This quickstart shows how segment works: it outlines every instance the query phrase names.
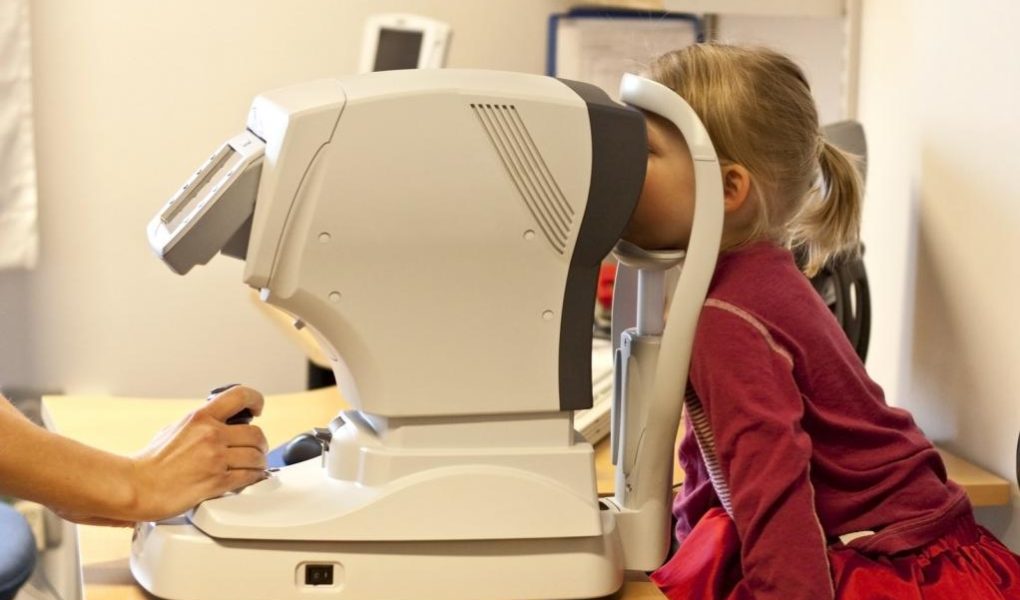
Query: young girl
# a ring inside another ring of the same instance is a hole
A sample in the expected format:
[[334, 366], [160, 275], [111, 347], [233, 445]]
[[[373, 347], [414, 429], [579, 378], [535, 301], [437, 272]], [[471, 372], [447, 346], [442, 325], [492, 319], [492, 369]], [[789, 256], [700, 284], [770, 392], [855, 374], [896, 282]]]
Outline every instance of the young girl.
[[[965, 493], [948, 479], [939, 455], [905, 411], [889, 408], [829, 310], [796, 265], [791, 247], [807, 256], [806, 274], [814, 273], [828, 260], [857, 246], [861, 179], [848, 157], [822, 139], [808, 84], [801, 70], [787, 58], [767, 50], [705, 44], [664, 55], [651, 66], [649, 75], [686, 99], [704, 122], [719, 154], [724, 187], [726, 219], [717, 269], [699, 321], [693, 349], [686, 406], [688, 427], [678, 455], [687, 477], [674, 506], [679, 552], [652, 577], [671, 599], [1020, 599], [1020, 559], [975, 522]], [[625, 237], [647, 249], [685, 247], [690, 234], [694, 188], [690, 155], [681, 134], [663, 119], [649, 115], [649, 163], [643, 195]]]

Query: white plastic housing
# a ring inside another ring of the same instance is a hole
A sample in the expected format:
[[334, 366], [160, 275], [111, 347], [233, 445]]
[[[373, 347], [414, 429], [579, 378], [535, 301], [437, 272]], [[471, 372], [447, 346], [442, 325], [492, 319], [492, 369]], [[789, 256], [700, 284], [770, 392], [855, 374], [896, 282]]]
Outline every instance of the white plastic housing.
[[335, 424], [325, 467], [318, 458], [284, 468], [271, 477], [240, 492], [201, 503], [191, 515], [192, 522], [211, 537], [226, 539], [270, 540], [387, 541], [513, 539], [601, 536], [603, 532], [596, 490], [592, 445], [575, 442], [567, 412], [510, 419], [371, 424], [363, 414], [347, 410]]
[[[654, 328], [649, 328], [647, 336], [636, 330], [620, 336], [626, 338], [627, 350], [618, 354], [618, 360], [626, 361], [617, 368], [626, 370], [628, 380], [617, 385], [625, 397], [622, 406], [613, 407], [624, 414], [614, 416], [614, 456], [618, 471], [614, 505], [628, 569], [652, 570], [660, 566], [667, 556], [672, 532], [669, 526], [674, 444], [681, 415], [693, 340], [698, 320], [718, 258], [723, 221], [723, 193], [719, 163], [707, 131], [695, 112], [677, 93], [656, 82], [629, 74], [622, 78], [620, 94], [624, 102], [665, 118], [677, 126], [690, 148], [694, 163], [695, 185], [695, 206], [691, 237], [686, 252], [649, 252], [646, 257], [619, 268], [660, 271], [683, 258], [683, 266], [672, 300], [661, 339], [656, 339]], [[619, 303], [661, 313], [665, 300], [663, 296], [657, 303], [645, 296], [640, 303], [632, 298]], [[636, 323], [657, 323], [655, 318], [638, 317]], [[634, 276], [626, 275], [617, 280], [634, 281]], [[654, 280], [654, 275], [648, 272], [643, 278]]]
[[[139, 523], [132, 547], [131, 569], [142, 586], [158, 597], [177, 600], [271, 600], [317, 598], [344, 600], [409, 600], [413, 599], [472, 600], [530, 600], [602, 598], [614, 593], [623, 583], [621, 547], [613, 519], [603, 513], [605, 535], [588, 538], [423, 542], [225, 542], [212, 539], [185, 522]], [[333, 565], [333, 582], [329, 585], [307, 586], [305, 574], [310, 565]]]
[[[587, 104], [558, 80], [514, 73], [439, 70], [375, 73], [321, 85], [307, 93], [302, 86], [260, 96], [255, 103], [267, 147], [244, 281], [263, 290], [263, 299], [289, 313], [299, 315], [324, 346], [347, 402], [365, 412], [382, 416], [472, 415], [559, 411], [559, 339], [565, 280], [590, 189], [591, 137]], [[294, 99], [334, 93], [337, 108], [310, 114]], [[337, 117], [335, 132], [321, 123]]]

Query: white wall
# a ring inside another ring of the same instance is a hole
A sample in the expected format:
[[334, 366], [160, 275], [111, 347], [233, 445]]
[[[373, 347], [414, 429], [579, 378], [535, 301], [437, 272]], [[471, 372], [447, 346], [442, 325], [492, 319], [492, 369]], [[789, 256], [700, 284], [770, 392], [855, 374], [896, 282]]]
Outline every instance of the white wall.
[[29, 276], [23, 271], [0, 272], [0, 327], [0, 378], [0, 382], [18, 382], [20, 375], [30, 372], [30, 357], [34, 351], [34, 341], [30, 335], [26, 317], [29, 313]]
[[181, 279], [150, 254], [145, 240], [144, 225], [168, 196], [219, 143], [242, 128], [251, 97], [262, 90], [305, 80], [355, 71], [364, 19], [371, 13], [397, 10], [428, 15], [451, 23], [455, 32], [448, 65], [539, 72], [544, 69], [546, 20], [549, 13], [566, 9], [566, 1], [541, 0], [431, 1], [307, 0], [287, 2], [264, 0], [89, 0], [36, 0], [31, 4], [41, 238], [40, 267], [31, 273], [0, 272], [0, 380], [9, 385], [62, 388], [67, 391], [162, 396], [195, 396], [223, 382], [243, 381], [269, 392], [292, 391], [304, 387], [304, 357], [252, 308], [240, 279], [242, 263], [221, 257]]
[[[1020, 151], [1020, 121], [1015, 117], [1020, 100], [1020, 44], [1014, 30], [1020, 19], [1020, 5], [1010, 0], [982, 0], [965, 4], [942, 0], [864, 0], [861, 76], [861, 116], [870, 137], [872, 170], [865, 214], [865, 237], [875, 307], [874, 342], [868, 369], [895, 373], [891, 400], [910, 410], [927, 433], [961, 455], [1013, 481], [1016, 443], [1020, 426], [1020, 326], [1015, 316], [1016, 297], [1020, 297], [1020, 269], [1014, 261], [1020, 254]], [[1015, 549], [1020, 549], [1020, 499], [1014, 486], [1012, 507], [978, 510], [979, 519]]]
[[869, 146], [868, 175], [862, 227], [866, 263], [873, 306], [871, 336], [867, 365], [870, 375], [883, 386], [890, 404], [901, 405], [909, 389], [916, 240], [916, 187], [920, 166], [917, 144], [914, 94], [917, 87], [912, 40], [915, 34], [911, 21], [909, 0], [894, 0], [889, 2], [864, 2], [861, 47], [859, 117], [864, 124]]

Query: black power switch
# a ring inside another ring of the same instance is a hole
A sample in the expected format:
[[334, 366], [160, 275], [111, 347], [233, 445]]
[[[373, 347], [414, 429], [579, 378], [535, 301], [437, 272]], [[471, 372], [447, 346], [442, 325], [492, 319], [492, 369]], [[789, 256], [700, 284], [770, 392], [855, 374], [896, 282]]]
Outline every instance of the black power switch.
[[316, 586], [321, 586], [325, 585], [329, 586], [333, 585], [334, 577], [334, 566], [330, 564], [307, 564], [305, 568], [305, 585]]

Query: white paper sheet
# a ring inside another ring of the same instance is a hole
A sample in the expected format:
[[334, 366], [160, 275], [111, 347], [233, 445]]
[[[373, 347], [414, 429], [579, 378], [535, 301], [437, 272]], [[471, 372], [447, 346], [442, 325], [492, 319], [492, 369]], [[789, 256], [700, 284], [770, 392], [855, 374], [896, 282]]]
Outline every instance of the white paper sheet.
[[556, 76], [591, 83], [605, 90], [612, 98], [617, 99], [620, 79], [625, 72], [639, 73], [656, 57], [666, 52], [684, 47], [697, 42], [697, 29], [691, 21], [676, 19], [635, 19], [582, 17], [578, 18], [564, 17], [558, 22], [555, 64]]

